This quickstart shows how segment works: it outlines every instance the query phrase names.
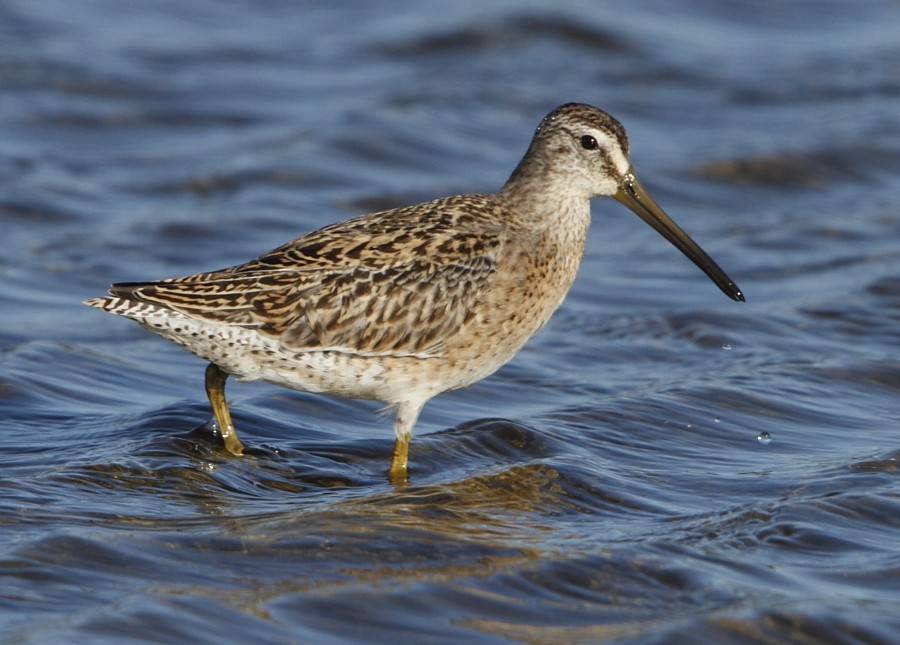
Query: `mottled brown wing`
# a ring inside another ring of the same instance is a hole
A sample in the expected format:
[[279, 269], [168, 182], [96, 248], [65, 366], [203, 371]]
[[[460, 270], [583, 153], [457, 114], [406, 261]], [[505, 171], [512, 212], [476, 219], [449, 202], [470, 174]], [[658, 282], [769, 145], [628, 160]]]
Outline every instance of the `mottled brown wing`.
[[392, 212], [390, 219], [379, 213], [315, 231], [248, 263], [224, 270], [151, 283], [119, 283], [111, 288], [112, 295], [171, 308], [192, 317], [216, 323], [251, 327], [296, 349], [345, 351], [351, 353], [389, 355], [439, 355], [444, 341], [472, 316], [478, 299], [495, 270], [495, 260], [502, 244], [501, 236], [483, 225], [466, 231], [465, 210], [451, 198]]
[[259, 273], [237, 276], [226, 271], [198, 274], [181, 278], [152, 282], [117, 283], [111, 286], [109, 294], [134, 301], [153, 304], [182, 313], [191, 317], [215, 323], [257, 327], [262, 324], [253, 316], [255, 299], [273, 290], [290, 293], [296, 281], [289, 275], [276, 275]]
[[300, 349], [332, 349], [370, 355], [439, 355], [444, 341], [469, 320], [473, 314], [479, 295], [495, 269], [494, 260], [484, 255], [447, 261], [416, 260], [373, 270], [366, 267], [358, 267], [346, 272], [329, 273], [315, 288], [307, 290], [299, 300], [304, 315], [285, 318], [279, 308], [281, 297], [274, 292], [262, 295], [256, 300], [257, 316], [266, 323], [261, 331], [280, 337], [285, 345]]
[[112, 286], [111, 294], [129, 299], [156, 304], [214, 323], [251, 327], [296, 349], [341, 351], [369, 355], [439, 355], [443, 341], [461, 327], [471, 316], [479, 293], [494, 271], [494, 261], [486, 255], [441, 262], [420, 260], [374, 269], [363, 266], [315, 271], [283, 270], [245, 275], [229, 271], [153, 283], [123, 283]]

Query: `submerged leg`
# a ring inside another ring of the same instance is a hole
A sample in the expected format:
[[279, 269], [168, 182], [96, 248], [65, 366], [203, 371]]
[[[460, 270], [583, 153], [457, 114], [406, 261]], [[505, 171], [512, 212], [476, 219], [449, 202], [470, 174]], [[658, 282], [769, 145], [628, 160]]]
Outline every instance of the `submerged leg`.
[[224, 389], [228, 374], [221, 370], [217, 365], [210, 363], [205, 371], [205, 383], [207, 395], [216, 421], [223, 439], [226, 450], [237, 457], [243, 454], [243, 445], [237, 436], [226, 400]]
[[388, 472], [390, 482], [395, 485], [407, 483], [408, 479], [408, 453], [413, 427], [425, 402], [404, 402], [397, 405], [394, 427], [395, 437], [395, 443], [390, 468]]

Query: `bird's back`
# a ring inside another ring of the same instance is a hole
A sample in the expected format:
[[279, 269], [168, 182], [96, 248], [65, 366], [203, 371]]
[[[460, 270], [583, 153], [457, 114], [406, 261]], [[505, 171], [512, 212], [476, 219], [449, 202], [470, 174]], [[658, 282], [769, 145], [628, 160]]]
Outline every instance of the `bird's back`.
[[[528, 308], [536, 289], [554, 291], [553, 285], [534, 281], [536, 271], [552, 269], [552, 258], [535, 258], [542, 250], [535, 231], [519, 227], [517, 218], [496, 195], [465, 195], [435, 200], [414, 206], [366, 215], [309, 233], [247, 263], [225, 269], [155, 282], [113, 284], [108, 297], [89, 300], [88, 304], [131, 319], [240, 376], [258, 377], [241, 369], [237, 356], [248, 352], [278, 352], [293, 356], [305, 353], [337, 353], [360, 360], [415, 359], [442, 364], [458, 373], [444, 379], [454, 387], [465, 385], [500, 367], [551, 314], [562, 295], [547, 294], [554, 306]], [[480, 353], [482, 369], [473, 370], [470, 362]], [[555, 290], [568, 290], [568, 283]]]

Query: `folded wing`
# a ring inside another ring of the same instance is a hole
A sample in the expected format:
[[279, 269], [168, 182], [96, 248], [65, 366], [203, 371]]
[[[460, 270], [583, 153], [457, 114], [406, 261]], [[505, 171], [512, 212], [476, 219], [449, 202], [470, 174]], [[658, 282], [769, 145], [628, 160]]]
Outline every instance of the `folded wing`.
[[479, 232], [467, 232], [457, 219], [453, 203], [438, 199], [424, 216], [421, 208], [412, 217], [402, 208], [387, 223], [375, 214], [323, 229], [300, 238], [250, 262], [227, 269], [156, 282], [114, 284], [110, 290], [112, 296], [169, 308], [188, 316], [218, 324], [251, 327], [295, 350], [336, 351], [364, 355], [440, 356], [444, 342], [475, 315], [479, 296], [495, 272], [496, 258], [502, 247], [502, 236], [478, 227]]

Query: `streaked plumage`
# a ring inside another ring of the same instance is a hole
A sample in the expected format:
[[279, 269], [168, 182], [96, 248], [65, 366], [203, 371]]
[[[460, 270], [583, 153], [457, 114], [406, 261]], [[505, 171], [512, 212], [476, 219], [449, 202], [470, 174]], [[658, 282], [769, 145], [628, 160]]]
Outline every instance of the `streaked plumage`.
[[438, 393], [470, 385], [501, 367], [552, 316], [573, 283], [583, 252], [590, 216], [589, 199], [598, 196], [615, 196], [657, 229], [701, 267], [732, 299], [743, 300], [741, 292], [716, 264], [670, 221], [642, 189], [629, 166], [627, 137], [621, 125], [606, 113], [585, 104], [566, 104], [551, 112], [538, 127], [529, 150], [500, 193], [456, 196], [359, 217], [314, 231], [245, 264], [226, 269], [156, 282], [114, 284], [108, 297], [89, 300], [87, 304], [133, 319], [211, 363], [207, 371], [207, 390], [228, 450], [239, 455], [243, 448], [234, 433], [224, 396], [225, 375], [265, 380], [294, 389], [384, 401], [396, 407], [396, 444], [390, 472], [394, 481], [406, 478], [407, 449], [412, 428], [424, 403]]

